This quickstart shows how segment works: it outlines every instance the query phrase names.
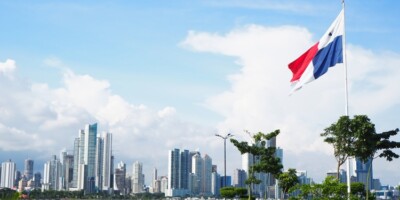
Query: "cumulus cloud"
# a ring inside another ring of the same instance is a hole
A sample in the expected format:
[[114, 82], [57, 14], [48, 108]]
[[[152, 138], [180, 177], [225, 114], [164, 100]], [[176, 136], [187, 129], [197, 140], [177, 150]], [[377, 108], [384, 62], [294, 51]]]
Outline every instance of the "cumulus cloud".
[[8, 59], [3, 63], [0, 62], [0, 75], [2, 75], [6, 77], [11, 79], [12, 77], [13, 79], [13, 75], [16, 68], [16, 64], [14, 60]]
[[[335, 164], [332, 154], [332, 147], [325, 144], [319, 134], [340, 116], [345, 114], [344, 65], [342, 64], [330, 69], [328, 73], [316, 81], [312, 82], [291, 96], [289, 96], [291, 72], [286, 65], [298, 57], [317, 40], [306, 28], [294, 26], [267, 27], [256, 25], [249, 25], [235, 29], [225, 34], [190, 31], [181, 45], [186, 48], [199, 52], [205, 52], [237, 57], [236, 63], [241, 66], [240, 71], [227, 77], [231, 84], [229, 89], [207, 99], [206, 103], [208, 107], [223, 116], [224, 120], [218, 125], [220, 131], [234, 130], [239, 136], [243, 129], [253, 132], [261, 131], [268, 132], [278, 129], [282, 130], [277, 142], [291, 159], [285, 160], [288, 167], [307, 167], [311, 175], [320, 179], [326, 174], [322, 171], [315, 171], [314, 162], [310, 162], [305, 165], [301, 158], [317, 154], [320, 158], [322, 153], [326, 155], [326, 171], [333, 169]], [[400, 62], [399, 55], [395, 53], [385, 52], [376, 52], [352, 45], [348, 45], [348, 49], [350, 114], [366, 114], [373, 116], [386, 109], [399, 106], [400, 96], [399, 66]], [[396, 128], [394, 123], [392, 128]]]
[[[129, 167], [131, 162], [138, 160], [144, 163], [149, 171], [154, 167], [158, 167], [161, 173], [166, 174], [167, 164], [167, 151], [174, 148], [194, 149], [200, 147], [204, 149], [208, 144], [207, 136], [211, 131], [205, 127], [180, 120], [174, 107], [168, 106], [156, 111], [142, 104], [135, 105], [127, 101], [122, 97], [112, 92], [110, 83], [106, 80], [99, 80], [87, 74], [79, 75], [70, 70], [58, 59], [51, 59], [57, 61], [56, 65], [65, 67], [60, 68], [62, 75], [62, 85], [57, 88], [51, 88], [47, 83], [35, 83], [11, 77], [17, 77], [14, 72], [17, 67], [14, 61], [10, 60], [0, 64], [0, 92], [4, 94], [0, 100], [0, 149], [3, 153], [21, 151], [39, 152], [47, 158], [63, 149], [72, 150], [74, 137], [78, 137], [78, 130], [84, 128], [85, 124], [98, 122], [98, 132], [107, 131], [113, 133], [113, 150], [116, 160], [126, 161]], [[53, 66], [54, 62], [45, 61]]]

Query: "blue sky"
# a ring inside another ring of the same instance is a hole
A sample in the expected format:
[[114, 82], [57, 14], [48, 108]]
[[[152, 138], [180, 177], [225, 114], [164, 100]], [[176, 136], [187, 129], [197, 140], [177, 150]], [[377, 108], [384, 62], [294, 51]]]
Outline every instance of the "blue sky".
[[[322, 142], [318, 134], [344, 112], [342, 87], [333, 87], [341, 83], [342, 67], [331, 71], [324, 80], [311, 83], [293, 96], [288, 97], [290, 73], [286, 65], [303, 52], [323, 34], [341, 9], [340, 1], [273, 1], [269, 0], [233, 1], [0, 1], [0, 61], [4, 70], [0, 75], [1, 90], [5, 97], [0, 103], [0, 139], [5, 143], [11, 140], [19, 140], [12, 145], [24, 145], [24, 148], [0, 147], [3, 160], [23, 152], [34, 152], [29, 156], [44, 160], [62, 149], [70, 149], [79, 129], [87, 123], [99, 122], [100, 130], [114, 132], [116, 158], [130, 164], [137, 160], [143, 161], [149, 171], [155, 166], [166, 174], [166, 155], [168, 150], [174, 147], [200, 150], [210, 155], [222, 170], [221, 142], [213, 137], [214, 133], [233, 131], [240, 140], [244, 128], [252, 132], [263, 131], [267, 132], [279, 128], [283, 131], [277, 143], [285, 149], [286, 166], [306, 170], [317, 180], [322, 180], [326, 170], [336, 169], [329, 147]], [[397, 114], [400, 109], [399, 84], [399, 18], [397, 1], [363, 1], [347, 1], [346, 6], [346, 28], [349, 59], [350, 96], [350, 114], [368, 114], [379, 130], [398, 128], [400, 119]], [[377, 164], [375, 175], [383, 178], [383, 183], [397, 184], [400, 177], [390, 175], [399, 166], [399, 162], [385, 163]], [[301, 138], [305, 147], [297, 153], [293, 148], [293, 136]], [[228, 145], [231, 160], [239, 160], [240, 156], [233, 147]], [[325, 158], [327, 166], [315, 167], [314, 161]], [[131, 143], [130, 153], [124, 152], [122, 146]], [[240, 162], [233, 162], [229, 169], [240, 168]], [[146, 149], [145, 153], [135, 154], [140, 149]], [[24, 143], [24, 138], [32, 138]]]

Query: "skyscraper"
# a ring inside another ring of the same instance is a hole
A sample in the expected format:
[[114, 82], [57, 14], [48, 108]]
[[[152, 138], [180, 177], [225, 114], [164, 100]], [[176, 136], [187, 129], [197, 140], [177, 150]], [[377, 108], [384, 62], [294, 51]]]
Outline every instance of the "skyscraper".
[[142, 172], [143, 170], [143, 164], [137, 161], [133, 164], [132, 187], [132, 193], [141, 193], [143, 192], [144, 182], [144, 176]]
[[189, 160], [191, 159], [190, 154], [188, 150], [183, 150], [180, 154], [180, 176], [179, 187], [183, 189], [188, 189], [188, 182], [189, 184], [188, 176], [190, 172], [189, 169]]
[[14, 183], [16, 171], [16, 163], [15, 163], [10, 160], [9, 161], [3, 162], [1, 165], [1, 178], [0, 187], [11, 188], [15, 187], [14, 186]]
[[170, 151], [169, 150], [169, 154], [168, 161], [169, 159], [168, 170], [168, 189], [179, 189], [180, 187], [179, 183], [180, 171], [180, 151], [179, 149], [175, 149]]
[[74, 164], [74, 156], [67, 153], [68, 152], [63, 152], [62, 155], [61, 163], [62, 165], [62, 175], [61, 175], [63, 183], [62, 184], [63, 189], [64, 189], [68, 190], [71, 186], [72, 187], [73, 172]]
[[196, 194], [196, 195], [201, 193], [203, 189], [203, 180], [204, 182], [203, 175], [203, 171], [204, 173], [203, 166], [203, 162], [201, 157], [199, 153], [192, 156], [192, 172], [194, 176], [191, 176], [192, 182], [191, 180], [193, 187], [192, 185], [192, 189], [191, 193]]
[[213, 172], [212, 173], [211, 181], [212, 180], [211, 192], [214, 196], [218, 196], [220, 193], [219, 191], [221, 186], [220, 183], [221, 178], [219, 174], [215, 171]]
[[119, 191], [119, 193], [123, 195], [128, 194], [127, 192], [126, 185], [126, 164], [121, 161], [121, 162], [117, 164], [117, 168], [115, 169], [114, 178], [114, 189], [115, 191]]
[[[276, 180], [274, 176], [268, 173], [254, 173], [254, 175], [257, 179], [261, 180], [261, 183], [253, 186], [252, 192], [257, 195], [263, 196], [266, 191], [267, 188], [271, 186], [275, 185]], [[242, 169], [246, 171], [246, 176], [249, 177], [249, 170], [251, 166], [259, 161], [257, 158], [252, 155], [248, 153], [242, 155]], [[276, 147], [276, 137], [274, 137], [267, 141], [266, 148], [271, 147]], [[282, 151], [278, 148], [275, 154], [276, 157], [283, 156], [283, 155]]]
[[33, 179], [34, 181], [33, 185], [34, 183], [34, 186], [32, 187], [37, 188], [41, 188], [41, 174], [40, 172], [36, 172], [34, 175]]
[[113, 172], [113, 168], [112, 149], [112, 134], [107, 132], [104, 132], [102, 137], [103, 143], [102, 141], [103, 146], [102, 151], [103, 149], [102, 168], [102, 190], [107, 190], [112, 189], [112, 185], [113, 181], [112, 176]]
[[95, 191], [96, 181], [96, 166], [97, 134], [97, 123], [91, 125], [87, 124], [83, 130], [79, 130], [79, 138], [76, 138], [74, 142], [74, 167], [73, 172], [74, 172], [72, 184], [77, 190], [84, 189], [86, 193], [92, 193]]
[[161, 181], [158, 179], [157, 170], [155, 167], [153, 171], [152, 183], [153, 193], [160, 193], [161, 191]]
[[189, 194], [189, 163], [190, 155], [188, 150], [183, 150], [181, 153], [179, 149], [173, 149], [175, 150], [170, 150], [168, 156], [168, 188], [165, 192], [166, 196], [184, 196]]
[[95, 172], [96, 176], [95, 181], [95, 185], [98, 190], [102, 190], [103, 182], [103, 178], [102, 174], [103, 170], [103, 160], [104, 146], [103, 141], [104, 141], [102, 137], [97, 137], [96, 146], [96, 163]]
[[92, 182], [95, 178], [96, 156], [97, 128], [97, 123], [96, 123], [92, 125], [87, 124], [85, 127], [85, 133], [84, 138], [85, 136], [84, 145], [84, 164], [87, 165], [87, 171], [88, 169], [87, 176], [87, 180]]
[[212, 180], [212, 161], [211, 157], [209, 157], [206, 153], [202, 160], [203, 162], [203, 180], [202, 191], [201, 191], [204, 195], [209, 196], [211, 195]]
[[57, 159], [56, 155], [53, 155], [52, 159], [44, 164], [44, 172], [43, 179], [42, 190], [60, 190], [62, 189], [61, 186], [62, 181], [60, 181], [60, 178], [62, 174], [62, 167], [61, 162]]
[[24, 163], [24, 175], [27, 180], [29, 180], [33, 178], [33, 169], [34, 161], [30, 159], [26, 159]]
[[[73, 174], [72, 172], [73, 177], [70, 188], [78, 188], [78, 170], [80, 162], [79, 155], [80, 157], [79, 150], [80, 143], [80, 139], [79, 137], [74, 139], [74, 143], [73, 158], [74, 158], [73, 163]], [[80, 130], [79, 133], [80, 135]]]
[[[357, 182], [360, 182], [364, 184], [365, 188], [368, 188], [366, 189], [371, 190], [373, 187], [373, 174], [372, 159], [370, 159], [366, 162], [361, 161], [361, 160], [356, 158], [355, 160], [356, 164], [355, 170], [357, 179]], [[368, 171], [369, 173], [369, 178], [368, 175]]]
[[247, 179], [245, 170], [241, 169], [235, 169], [234, 171], [233, 182], [233, 186], [236, 187], [244, 188], [246, 187], [245, 180]]

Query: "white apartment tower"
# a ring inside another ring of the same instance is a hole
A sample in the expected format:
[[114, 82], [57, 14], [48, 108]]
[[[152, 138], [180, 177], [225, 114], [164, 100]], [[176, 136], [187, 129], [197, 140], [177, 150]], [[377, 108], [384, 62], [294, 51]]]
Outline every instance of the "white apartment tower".
[[1, 178], [0, 187], [8, 188], [12, 188], [14, 187], [14, 183], [16, 171], [16, 163], [15, 163], [10, 160], [9, 161], [3, 162], [1, 165], [1, 172], [0, 176]]
[[61, 190], [62, 188], [62, 180], [60, 179], [62, 175], [63, 169], [60, 160], [54, 155], [53, 154], [52, 160], [49, 161], [44, 164], [44, 172], [43, 177], [42, 190]]
[[103, 178], [102, 184], [102, 188], [103, 190], [107, 190], [111, 189], [112, 179], [113, 164], [112, 155], [112, 134], [107, 132], [104, 132], [102, 138], [103, 142], [103, 148], [102, 171], [102, 180]]
[[[267, 188], [275, 185], [275, 177], [272, 176], [274, 175], [263, 173], [256, 173], [254, 174], [257, 179], [261, 180], [261, 183], [257, 185], [254, 185], [252, 190], [254, 194], [263, 195], [265, 194]], [[258, 162], [258, 160], [251, 154], [247, 153], [242, 155], [242, 168], [246, 173], [246, 177], [249, 177], [249, 170], [252, 165]], [[267, 141], [266, 147], [276, 147], [276, 137], [274, 137]], [[284, 156], [283, 155], [282, 149], [277, 148], [275, 156], [280, 158]]]
[[195, 194], [199, 194], [207, 196], [209, 196], [213, 193], [211, 192], [212, 184], [212, 159], [206, 154], [202, 159], [199, 153], [192, 155], [192, 172], [194, 176], [191, 176], [192, 179], [196, 179], [191, 181], [193, 186], [192, 187], [192, 193]]
[[141, 162], [136, 161], [133, 165], [132, 185], [132, 193], [141, 193], [143, 192], [144, 182], [144, 175], [142, 170], [143, 166]]

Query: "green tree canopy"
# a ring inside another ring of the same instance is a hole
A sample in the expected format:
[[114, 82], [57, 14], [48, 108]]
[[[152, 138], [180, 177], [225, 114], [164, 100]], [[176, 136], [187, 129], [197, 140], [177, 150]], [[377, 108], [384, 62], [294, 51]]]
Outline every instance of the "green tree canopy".
[[375, 126], [366, 115], [355, 115], [353, 119], [347, 116], [340, 117], [338, 121], [324, 130], [326, 131], [320, 135], [325, 138], [324, 141], [332, 145], [334, 149], [334, 155], [338, 163], [337, 168], [337, 174], [339, 175], [340, 166], [346, 161], [349, 156], [353, 156], [365, 162], [376, 157], [382, 157], [390, 161], [400, 156], [391, 150], [395, 148], [400, 148], [400, 142], [393, 141], [389, 140], [391, 136], [397, 135], [399, 129], [396, 129], [380, 133], [376, 133]]
[[[245, 141], [240, 142], [233, 138], [230, 140], [237, 148], [241, 154], [249, 153], [254, 158], [253, 163], [250, 167], [249, 172], [249, 176], [245, 182], [248, 186], [249, 192], [249, 199], [251, 199], [251, 193], [252, 195], [251, 186], [253, 184], [258, 184], [262, 181], [254, 177], [256, 172], [270, 173], [275, 176], [279, 175], [283, 167], [279, 158], [276, 157], [276, 147], [266, 147], [267, 141], [277, 136], [280, 132], [278, 129], [268, 134], [265, 134], [261, 132], [255, 133], [257, 134], [252, 135], [252, 144]], [[255, 160], [257, 157], [257, 163]]]
[[355, 139], [354, 134], [351, 127], [351, 119], [347, 116], [341, 116], [336, 123], [332, 124], [324, 130], [326, 132], [321, 133], [321, 137], [325, 137], [324, 141], [332, 145], [334, 149], [334, 155], [336, 159], [337, 163], [337, 178], [339, 178], [339, 174], [340, 166], [345, 163], [348, 157], [354, 155], [353, 144]]
[[299, 181], [296, 172], [297, 174], [296, 169], [291, 169], [291, 168], [286, 172], [281, 173], [278, 177], [279, 182], [279, 186], [281, 187], [283, 192], [283, 196], [288, 193], [289, 190], [297, 184], [299, 183]]

